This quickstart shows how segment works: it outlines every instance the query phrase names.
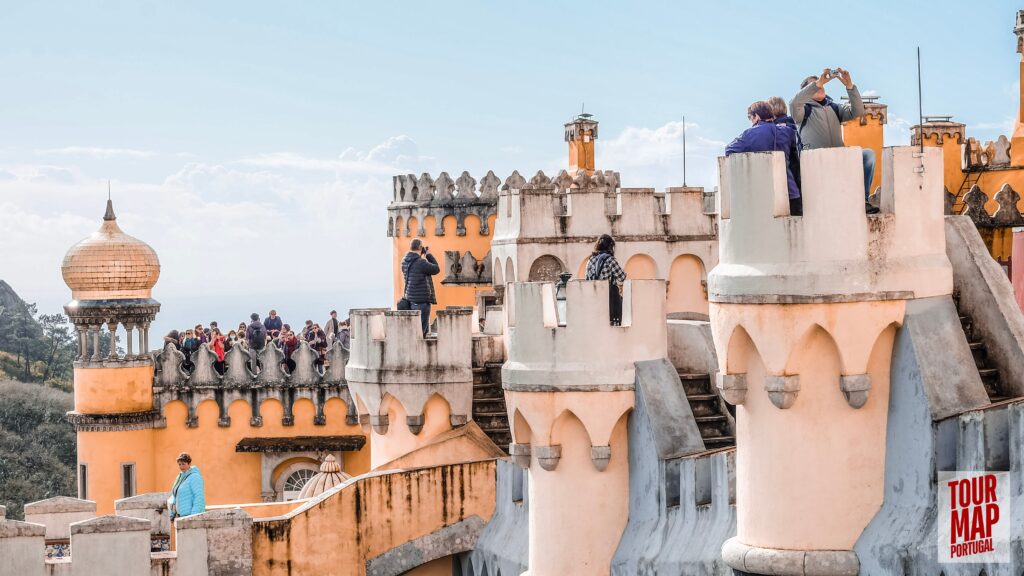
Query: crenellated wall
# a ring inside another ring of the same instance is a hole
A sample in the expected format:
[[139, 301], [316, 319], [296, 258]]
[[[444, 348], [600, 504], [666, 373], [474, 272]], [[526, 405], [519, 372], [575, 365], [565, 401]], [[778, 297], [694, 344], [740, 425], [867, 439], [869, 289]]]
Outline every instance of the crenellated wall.
[[714, 215], [707, 208], [708, 194], [701, 188], [670, 188], [664, 192], [643, 188], [620, 188], [620, 175], [614, 171], [577, 172], [573, 179], [563, 170], [553, 180], [540, 171], [528, 181], [522, 178], [510, 178], [500, 190], [492, 253], [495, 286], [517, 281], [555, 281], [560, 272], [568, 272], [579, 278], [584, 278], [586, 264], [600, 235], [607, 233], [616, 238], [616, 257], [631, 279], [668, 279], [667, 311], [707, 315], [705, 281], [707, 272], [717, 264], [717, 229]]
[[474, 306], [494, 300], [489, 253], [500, 181], [490, 170], [479, 182], [465, 171], [455, 181], [445, 171], [435, 178], [425, 172], [418, 177], [412, 174], [393, 176], [393, 199], [388, 207], [388, 236], [393, 238], [393, 295], [395, 302], [402, 297], [404, 289], [401, 261], [407, 252], [413, 239], [419, 239], [430, 248], [442, 272], [432, 278], [438, 305], [434, 310], [447, 306]]
[[[439, 434], [467, 423], [472, 417], [473, 387], [473, 311], [468, 308], [448, 308], [437, 312], [437, 336], [423, 337], [418, 311], [356, 310], [351, 311], [352, 332], [351, 353], [346, 369], [346, 377], [361, 419], [367, 419], [371, 427], [372, 467], [376, 468], [426, 444]], [[404, 415], [404, 422], [393, 421]]]

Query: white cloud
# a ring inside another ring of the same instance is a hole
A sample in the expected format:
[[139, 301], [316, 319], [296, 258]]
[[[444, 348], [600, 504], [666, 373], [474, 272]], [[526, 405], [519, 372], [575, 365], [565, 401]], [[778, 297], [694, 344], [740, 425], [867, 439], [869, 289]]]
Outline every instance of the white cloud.
[[917, 122], [908, 120], [904, 118], [890, 115], [886, 123], [883, 127], [883, 139], [885, 146], [894, 146], [909, 145], [911, 140], [912, 128]]
[[[683, 121], [673, 121], [656, 128], [628, 127], [612, 138], [598, 141], [596, 162], [598, 166], [620, 171], [624, 185], [661, 188], [683, 185]], [[696, 123], [686, 122], [686, 135], [687, 184], [710, 187], [717, 182], [716, 158], [724, 152], [725, 143], [709, 135]]]
[[73, 146], [60, 148], [35, 150], [35, 154], [45, 155], [83, 156], [99, 159], [126, 158], [146, 158], [156, 156], [156, 152], [145, 150], [118, 148], [90, 147], [82, 147]]

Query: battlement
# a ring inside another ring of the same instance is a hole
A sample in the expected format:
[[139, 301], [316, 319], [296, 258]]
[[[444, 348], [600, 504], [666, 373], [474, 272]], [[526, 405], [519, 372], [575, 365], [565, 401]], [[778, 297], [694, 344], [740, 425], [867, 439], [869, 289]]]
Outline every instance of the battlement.
[[[479, 235], [490, 234], [488, 218], [495, 214], [498, 197], [498, 188], [503, 182], [490, 170], [479, 182], [468, 173], [464, 171], [455, 181], [444, 171], [435, 179], [425, 172], [418, 177], [412, 174], [393, 176], [393, 198], [388, 207], [389, 220], [388, 237], [415, 236], [424, 236], [428, 234], [425, 224], [426, 217], [432, 217], [434, 221], [433, 228], [429, 233], [443, 237], [448, 231], [460, 236], [466, 235], [465, 217], [475, 215], [479, 221]], [[455, 221], [455, 230], [446, 230], [446, 216]], [[515, 182], [519, 173], [513, 173], [506, 182]], [[410, 229], [410, 218], [416, 224]]]
[[613, 171], [595, 171], [592, 176], [581, 170], [573, 177], [563, 170], [554, 178], [550, 178], [541, 171], [522, 185], [502, 187], [495, 233], [495, 243], [566, 237], [595, 237], [610, 232], [619, 240], [673, 240], [715, 235], [714, 216], [704, 210], [704, 188], [676, 187], [658, 193], [652, 188], [620, 188], [620, 174]]
[[472, 321], [473, 310], [467, 307], [451, 307], [437, 311], [437, 337], [423, 337], [419, 312], [375, 309], [351, 310], [351, 352], [346, 371], [348, 381], [428, 384], [449, 381], [471, 381]]
[[945, 254], [942, 150], [928, 147], [922, 155], [916, 147], [885, 148], [879, 214], [865, 216], [861, 149], [854, 147], [804, 151], [801, 157], [803, 216], [790, 217], [784, 156], [777, 152], [739, 154], [720, 159], [719, 209], [721, 217], [720, 264], [708, 275], [709, 297], [712, 302], [784, 303], [919, 298], [952, 293], [952, 271]]
[[597, 281], [571, 281], [567, 283], [564, 318], [560, 315], [555, 296], [555, 286], [550, 283], [515, 283], [510, 286], [506, 300], [508, 360], [502, 368], [502, 383], [507, 390], [529, 391], [582, 390], [631, 390], [634, 384], [634, 362], [666, 357], [665, 282], [661, 280], [634, 280], [626, 282], [624, 290], [622, 326], [609, 326], [609, 283]]
[[405, 413], [410, 430], [417, 435], [424, 425], [424, 407], [432, 396], [440, 395], [449, 405], [451, 426], [465, 424], [472, 414], [472, 387], [473, 309], [466, 307], [450, 307], [436, 311], [437, 337], [423, 337], [419, 311], [398, 311], [379, 309], [351, 310], [351, 355], [346, 370], [346, 376], [361, 417], [367, 416], [378, 435], [387, 433], [389, 403], [393, 400], [400, 403]]

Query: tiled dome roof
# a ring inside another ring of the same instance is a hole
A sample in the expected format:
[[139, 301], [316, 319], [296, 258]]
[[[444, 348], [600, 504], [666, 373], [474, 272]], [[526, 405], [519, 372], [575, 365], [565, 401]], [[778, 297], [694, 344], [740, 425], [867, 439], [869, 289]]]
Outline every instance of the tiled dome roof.
[[152, 288], [159, 278], [160, 266], [157, 254], [149, 245], [124, 233], [117, 225], [111, 201], [108, 200], [104, 221], [100, 229], [71, 248], [63, 258], [62, 273], [65, 283], [72, 289], [72, 299], [79, 300], [126, 299], [150, 298]]
[[300, 492], [299, 498], [302, 499], [318, 496], [349, 479], [351, 476], [341, 471], [341, 467], [333, 456], [328, 454], [324, 459], [320, 467], [320, 472], [308, 480]]

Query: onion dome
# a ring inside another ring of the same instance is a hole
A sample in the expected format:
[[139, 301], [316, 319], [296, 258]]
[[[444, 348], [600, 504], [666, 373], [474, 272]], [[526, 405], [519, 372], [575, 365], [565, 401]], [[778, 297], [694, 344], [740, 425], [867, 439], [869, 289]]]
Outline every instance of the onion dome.
[[77, 301], [92, 300], [146, 299], [151, 297], [151, 290], [159, 278], [160, 266], [157, 254], [149, 245], [124, 233], [117, 224], [111, 201], [108, 199], [106, 210], [101, 228], [71, 248], [65, 256], [62, 265], [62, 274], [65, 282], [72, 291], [72, 298]]
[[341, 466], [336, 460], [333, 455], [328, 454], [324, 459], [320, 467], [320, 472], [309, 479], [303, 487], [299, 496], [300, 499], [310, 498], [318, 496], [349, 479], [351, 476], [341, 471]]

